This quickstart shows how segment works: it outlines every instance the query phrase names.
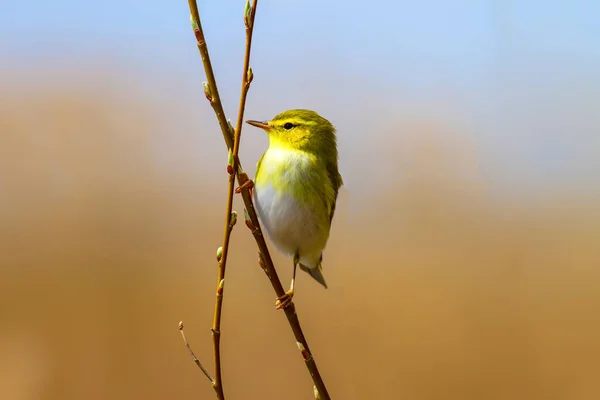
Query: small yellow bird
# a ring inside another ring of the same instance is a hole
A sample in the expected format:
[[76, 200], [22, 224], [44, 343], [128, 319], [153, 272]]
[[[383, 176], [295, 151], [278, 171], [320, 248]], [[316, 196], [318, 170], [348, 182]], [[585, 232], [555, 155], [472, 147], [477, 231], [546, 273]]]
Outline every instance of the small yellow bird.
[[265, 131], [269, 139], [269, 147], [258, 163], [254, 186], [253, 196], [257, 212], [267, 234], [279, 251], [293, 257], [293, 275], [289, 292], [276, 300], [277, 309], [289, 306], [293, 297], [297, 265], [327, 289], [327, 285], [322, 272], [322, 253], [328, 240], [339, 189], [343, 183], [342, 178], [338, 170], [338, 155], [335, 128], [330, 122], [313, 111], [297, 109], [285, 111], [269, 121], [262, 122], [250, 120], [246, 122]]

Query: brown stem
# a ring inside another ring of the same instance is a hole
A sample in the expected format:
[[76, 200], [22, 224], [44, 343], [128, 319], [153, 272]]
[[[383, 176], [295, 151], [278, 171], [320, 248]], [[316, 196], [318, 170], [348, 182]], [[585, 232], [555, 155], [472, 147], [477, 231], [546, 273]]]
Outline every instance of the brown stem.
[[[188, 0], [198, 46], [205, 70], [210, 91], [209, 99], [218, 119], [227, 147], [233, 151], [233, 171], [237, 176], [238, 185], [242, 186], [249, 179], [242, 170], [238, 155], [246, 98], [249, 87], [248, 73], [250, 52], [257, 4], [257, 0], [253, 0], [250, 18], [246, 23], [246, 47], [241, 94], [236, 126], [235, 135], [232, 134], [226, 119], [218, 91], [206, 43], [202, 29], [196, 0]], [[252, 227], [252, 232], [259, 250], [261, 261], [261, 265], [270, 281], [277, 297], [284, 296], [285, 292], [275, 268], [262, 232], [249, 189], [245, 186], [241, 193]], [[303, 333], [294, 305], [287, 307], [284, 311], [313, 382], [318, 393], [318, 398], [322, 400], [330, 400], [329, 395], [311, 352], [307, 341]], [[228, 196], [228, 211], [231, 203], [231, 196]], [[223, 257], [226, 257], [226, 249], [223, 245]], [[230, 175], [229, 188], [231, 193], [231, 185], [232, 175]], [[220, 366], [215, 375], [220, 377]], [[217, 352], [215, 352], [215, 365], [217, 358]], [[220, 267], [219, 276], [223, 272]], [[218, 333], [214, 337], [219, 337]], [[217, 316], [215, 312], [215, 321]]]
[[193, 351], [184, 333], [184, 326], [183, 321], [180, 321], [179, 325], [179, 329], [183, 340], [193, 360], [209, 380], [212, 383], [214, 383], [214, 379], [210, 374], [203, 366]]
[[234, 134], [230, 131], [220, 98], [213, 70], [203, 32], [196, 0], [188, 0], [192, 20], [196, 25], [194, 28], [194, 32], [196, 37], [198, 49], [200, 53], [207, 78], [208, 84], [211, 90], [212, 98], [210, 102], [214, 110], [226, 144], [228, 149], [232, 149], [234, 144]]
[[234, 164], [233, 166], [235, 171], [239, 172], [239, 157], [238, 157], [245, 106], [248, 92], [252, 78], [251, 71], [249, 66], [254, 22], [254, 16], [256, 12], [257, 0], [254, 0], [251, 9], [250, 20], [246, 22], [246, 45], [242, 77], [241, 92], [236, 125], [233, 152]]
[[[232, 155], [233, 165], [228, 165], [229, 176], [228, 187], [227, 207], [222, 252], [222, 257], [219, 263], [219, 268], [217, 284], [217, 293], [216, 297], [212, 331], [213, 337], [213, 348], [215, 371], [215, 379], [213, 385], [219, 399], [224, 399], [220, 350], [220, 328], [226, 265], [229, 246], [230, 236], [233, 226], [231, 222], [232, 212], [233, 197], [235, 189], [235, 176], [234, 171], [239, 171], [239, 152], [244, 111], [248, 92], [252, 78], [251, 70], [249, 68], [249, 62], [251, 51], [252, 35], [253, 31], [252, 26], [253, 18], [256, 8], [257, 0], [254, 0], [250, 17], [250, 23], [246, 19], [246, 46], [242, 78], [242, 84], [237, 122], [235, 131]], [[206, 42], [203, 40], [207, 56]], [[213, 86], [217, 94], [216, 82]], [[200, 31], [200, 25], [198, 22], [198, 30]], [[227, 124], [227, 129], [229, 132], [229, 127]]]
[[235, 186], [235, 176], [232, 169], [229, 178], [229, 187], [226, 211], [226, 217], [222, 250], [221, 256], [218, 266], [218, 273], [216, 294], [214, 314], [212, 328], [214, 365], [215, 369], [215, 377], [212, 383], [218, 399], [223, 400], [224, 396], [221, 371], [220, 336], [220, 330], [224, 289], [226, 265], [231, 233], [235, 224], [234, 214], [232, 212], [233, 195]]

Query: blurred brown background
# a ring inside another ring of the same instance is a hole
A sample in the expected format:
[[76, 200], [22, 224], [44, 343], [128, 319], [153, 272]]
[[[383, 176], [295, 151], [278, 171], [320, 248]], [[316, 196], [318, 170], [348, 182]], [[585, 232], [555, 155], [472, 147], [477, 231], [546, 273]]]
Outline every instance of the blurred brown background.
[[[376, 2], [268, 1], [260, 2], [252, 61], [255, 76], [245, 110], [247, 119], [267, 119], [288, 108], [314, 108], [338, 127], [341, 171], [345, 181], [324, 260], [327, 291], [300, 273], [295, 304], [313, 352], [333, 399], [480, 400], [594, 400], [600, 398], [600, 143], [598, 27], [594, 4], [491, 1]], [[197, 356], [212, 370], [211, 327], [216, 279], [215, 249], [221, 244], [226, 192], [226, 151], [214, 116], [202, 93], [203, 70], [190, 29], [186, 2], [107, 0], [101, 3], [33, 0], [8, 4], [0, 13], [0, 400], [214, 399], [212, 388], [189, 357], [177, 329], [181, 319]], [[226, 280], [222, 334], [224, 381], [227, 399], [312, 399], [312, 384], [283, 313], [275, 311], [273, 289], [258, 264], [254, 240], [242, 223], [234, 230]], [[244, 39], [241, 1], [199, 2], [226, 113], [235, 119]], [[241, 148], [242, 165], [251, 174], [268, 141], [260, 131], [245, 126]], [[272, 253], [285, 287], [290, 282], [291, 260]], [[234, 209], [244, 212], [239, 198]]]
[[[0, 123], [0, 244], [0, 399], [118, 399], [213, 398], [213, 391], [188, 356], [177, 331], [178, 320], [185, 320], [188, 337], [200, 358], [211, 367], [211, 323], [216, 275], [215, 250], [220, 244], [226, 186], [225, 149], [207, 105], [198, 100], [201, 120], [171, 131], [170, 123], [181, 124], [182, 104], [150, 101], [130, 76], [107, 70], [82, 69], [77, 77], [56, 73], [44, 84], [29, 86], [20, 73], [11, 73], [15, 83], [2, 92]], [[527, 202], [489, 200], [469, 134], [437, 120], [425, 119], [376, 129], [405, 132], [396, 157], [387, 155], [385, 138], [377, 142], [379, 158], [363, 160], [376, 166], [381, 161], [394, 170], [401, 168], [405, 179], [390, 179], [377, 190], [344, 189], [325, 260], [325, 272], [331, 289], [323, 290], [301, 274], [296, 299], [300, 319], [333, 397], [341, 399], [596, 399], [600, 394], [600, 291], [599, 250], [600, 203], [576, 192], [558, 194]], [[227, 279], [223, 325], [224, 381], [229, 399], [311, 398], [312, 385], [282, 313], [274, 311], [271, 286], [257, 264], [253, 239], [242, 223], [234, 231]], [[248, 128], [243, 142], [245, 167], [250, 172], [267, 141]], [[285, 286], [290, 278], [290, 260], [274, 255]], [[155, 151], [167, 148], [171, 158], [165, 161]], [[243, 212], [239, 198], [234, 208]]]

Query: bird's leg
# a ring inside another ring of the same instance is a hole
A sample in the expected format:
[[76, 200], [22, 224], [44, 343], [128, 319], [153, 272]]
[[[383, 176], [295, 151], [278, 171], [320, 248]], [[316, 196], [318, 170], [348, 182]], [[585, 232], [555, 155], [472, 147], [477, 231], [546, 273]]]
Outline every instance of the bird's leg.
[[242, 173], [240, 176], [241, 180], [243, 181], [240, 186], [235, 189], [235, 193], [237, 194], [241, 193], [244, 189], [248, 188], [250, 192], [250, 195], [252, 195], [252, 190], [254, 186], [254, 182], [250, 179], [248, 177], [246, 173]]
[[294, 294], [295, 278], [296, 274], [297, 266], [299, 262], [299, 256], [298, 252], [294, 255], [293, 264], [293, 274], [291, 282], [290, 289], [281, 297], [277, 298], [276, 303], [276, 309], [280, 309], [288, 307], [292, 304], [292, 299]]

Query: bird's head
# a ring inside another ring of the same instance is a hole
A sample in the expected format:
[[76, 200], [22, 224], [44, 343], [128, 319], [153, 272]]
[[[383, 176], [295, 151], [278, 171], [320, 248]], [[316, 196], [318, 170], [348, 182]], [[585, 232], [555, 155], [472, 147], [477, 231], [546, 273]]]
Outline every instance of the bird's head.
[[335, 128], [329, 121], [312, 110], [295, 109], [282, 112], [271, 120], [262, 122], [251, 120], [245, 121], [249, 124], [262, 129], [267, 133], [270, 142], [270, 146], [289, 148], [319, 154], [334, 152], [337, 157]]

